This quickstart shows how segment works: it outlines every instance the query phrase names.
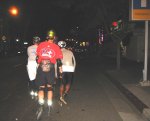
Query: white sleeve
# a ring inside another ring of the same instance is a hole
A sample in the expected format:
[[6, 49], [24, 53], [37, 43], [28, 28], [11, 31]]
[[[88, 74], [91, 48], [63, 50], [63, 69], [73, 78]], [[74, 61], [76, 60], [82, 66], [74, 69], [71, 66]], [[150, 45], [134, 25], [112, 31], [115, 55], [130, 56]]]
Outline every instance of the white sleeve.
[[72, 54], [73, 62], [74, 68], [76, 68], [76, 60], [73, 53]]

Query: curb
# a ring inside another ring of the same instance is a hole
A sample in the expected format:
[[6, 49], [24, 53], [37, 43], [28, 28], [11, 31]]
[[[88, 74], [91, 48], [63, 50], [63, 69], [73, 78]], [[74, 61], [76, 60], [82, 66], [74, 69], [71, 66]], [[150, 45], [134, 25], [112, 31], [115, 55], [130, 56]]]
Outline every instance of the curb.
[[146, 119], [150, 120], [150, 108], [145, 104], [138, 98], [130, 91], [126, 88], [118, 81], [115, 79], [110, 75], [106, 72], [103, 73], [112, 81], [112, 83], [116, 85], [116, 86], [127, 98], [141, 113], [142, 114], [144, 115]]
[[145, 109], [147, 108], [143, 109], [143, 114], [149, 121], [150, 119], [150, 109], [149, 108]]

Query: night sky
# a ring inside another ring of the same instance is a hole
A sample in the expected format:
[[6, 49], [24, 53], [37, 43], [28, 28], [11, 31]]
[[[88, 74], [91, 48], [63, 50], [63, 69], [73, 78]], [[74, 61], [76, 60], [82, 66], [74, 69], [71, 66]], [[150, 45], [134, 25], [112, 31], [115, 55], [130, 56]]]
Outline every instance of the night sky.
[[12, 18], [7, 15], [7, 19], [8, 18], [10, 23], [10, 27], [12, 31], [16, 31], [23, 36], [24, 36], [25, 39], [29, 39], [34, 36], [37, 35], [44, 39], [46, 35], [46, 32], [51, 29], [54, 29], [59, 37], [63, 37], [67, 35], [69, 31], [77, 26], [79, 26], [82, 32], [86, 32], [102, 25], [107, 25], [111, 23], [112, 21], [120, 18], [124, 18], [128, 19], [128, 10], [129, 12], [128, 5], [128, 0], [113, 0], [115, 1], [109, 0], [1, 0], [0, 6], [1, 12], [2, 10], [1, 17], [2, 17], [6, 16], [6, 15], [2, 13], [6, 13], [6, 8], [7, 10], [9, 6], [14, 5], [18, 6], [20, 11], [18, 16], [16, 18]]

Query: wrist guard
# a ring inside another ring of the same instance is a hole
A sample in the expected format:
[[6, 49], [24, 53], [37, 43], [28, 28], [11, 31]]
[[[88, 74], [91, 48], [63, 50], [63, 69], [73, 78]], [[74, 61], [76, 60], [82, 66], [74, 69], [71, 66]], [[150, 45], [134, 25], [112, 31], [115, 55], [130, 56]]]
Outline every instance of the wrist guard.
[[61, 59], [57, 59], [56, 62], [57, 60], [57, 65], [58, 67], [62, 66], [62, 62]]

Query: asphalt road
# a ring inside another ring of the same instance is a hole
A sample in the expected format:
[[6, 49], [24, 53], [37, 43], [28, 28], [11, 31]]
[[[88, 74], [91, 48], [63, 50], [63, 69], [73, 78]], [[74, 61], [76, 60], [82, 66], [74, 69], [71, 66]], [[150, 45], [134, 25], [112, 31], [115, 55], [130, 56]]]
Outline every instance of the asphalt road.
[[[77, 66], [73, 85], [72, 86], [70, 94], [67, 99], [69, 105], [65, 105], [64, 104], [62, 108], [58, 103], [58, 96], [59, 98], [58, 89], [58, 85], [56, 85], [55, 95], [54, 100], [53, 109], [51, 114], [48, 118], [46, 110], [44, 113], [41, 120], [44, 121], [146, 121], [142, 115], [118, 89], [104, 73], [107, 70], [115, 68], [115, 60], [113, 60], [106, 58], [95, 59], [91, 58], [92, 59], [86, 58], [88, 59], [77, 60]], [[32, 100], [28, 93], [27, 83], [28, 77], [26, 70], [26, 62], [27, 58], [24, 56], [19, 56], [15, 57], [7, 57], [0, 60], [0, 86], [1, 84], [0, 91], [0, 121], [36, 121], [35, 116], [37, 106], [37, 102], [34, 100]]]

